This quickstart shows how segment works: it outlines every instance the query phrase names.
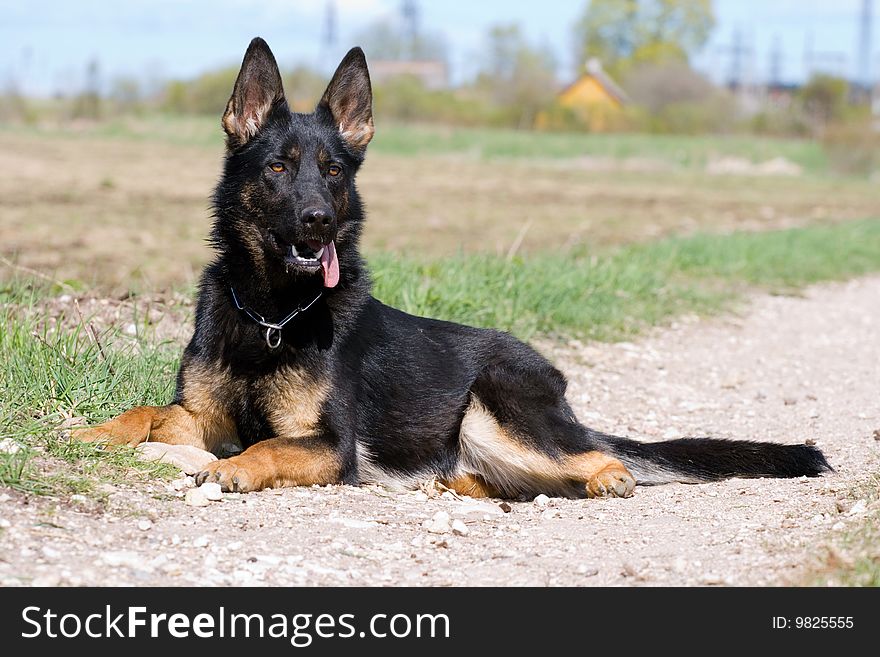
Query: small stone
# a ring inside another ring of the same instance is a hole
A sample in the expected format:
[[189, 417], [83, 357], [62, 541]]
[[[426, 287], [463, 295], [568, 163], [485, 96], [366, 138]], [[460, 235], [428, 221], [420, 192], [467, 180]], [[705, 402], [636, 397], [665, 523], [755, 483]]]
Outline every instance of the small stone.
[[221, 485], [214, 482], [205, 482], [198, 488], [204, 495], [207, 500], [216, 501], [222, 500], [223, 496]]
[[577, 573], [587, 577], [597, 576], [599, 572], [598, 568], [581, 564], [577, 568]]
[[349, 528], [358, 529], [365, 529], [377, 527], [381, 524], [373, 520], [363, 520], [336, 516], [329, 518], [329, 522], [337, 523]]
[[0, 528], [6, 529], [7, 528], [11, 527], [11, 522], [8, 520], [4, 518], [5, 519], [0, 519]]
[[463, 521], [459, 519], [455, 519], [451, 525], [452, 533], [459, 536], [466, 536], [469, 534], [469, 530]]
[[49, 546], [42, 546], [42, 553], [47, 559], [54, 560], [61, 558], [63, 556], [61, 552]]
[[188, 488], [192, 488], [195, 484], [193, 477], [188, 475], [183, 476], [174, 480], [169, 484], [171, 489], [178, 492]]
[[497, 506], [501, 509], [502, 513], [509, 513], [512, 511], [512, 507], [509, 503], [501, 501]]
[[548, 508], [543, 511], [541, 515], [542, 519], [546, 520], [551, 519], [558, 518], [560, 517], [560, 513], [558, 509]]
[[109, 551], [101, 554], [101, 560], [110, 567], [119, 567], [140, 568], [144, 565], [138, 554], [132, 551]]
[[867, 504], [866, 500], [862, 499], [856, 502], [849, 510], [846, 514], [850, 516], [858, 515], [864, 513], [867, 509]]
[[0, 453], [9, 454], [16, 454], [22, 450], [22, 446], [16, 441], [10, 438], [6, 438], [0, 441]]
[[451, 510], [452, 515], [461, 516], [480, 515], [484, 517], [489, 516], [498, 516], [503, 515], [504, 511], [498, 505], [484, 502], [473, 502], [469, 503], [460, 503], [455, 505]]
[[204, 536], [200, 536], [193, 540], [192, 545], [197, 548], [203, 548], [208, 546], [209, 542], [208, 537]]
[[807, 438], [805, 441], [805, 445], [810, 446], [814, 446], [817, 444], [815, 439], [811, 438]]
[[423, 492], [422, 491], [418, 491], [413, 494], [413, 496], [414, 500], [418, 502], [425, 502], [429, 499], [427, 495]]
[[783, 399], [783, 401], [784, 405], [789, 406], [796, 405], [797, 403], [797, 398], [787, 397]]
[[84, 504], [88, 503], [89, 499], [85, 495], [79, 494], [71, 495], [70, 500], [71, 502], [79, 504]]
[[544, 507], [548, 505], [550, 501], [550, 498], [544, 494], [540, 494], [534, 498], [533, 503], [540, 507]]
[[210, 504], [210, 500], [205, 495], [198, 487], [187, 491], [185, 498], [185, 503], [190, 506], [201, 507], [207, 506]]
[[831, 529], [834, 531], [840, 531], [844, 529], [846, 524], [841, 521], [839, 521], [833, 525]]
[[235, 443], [226, 442], [221, 445], [220, 449], [220, 453], [226, 458], [240, 454], [243, 450], [241, 446]]
[[137, 326], [133, 323], [129, 323], [123, 328], [124, 333], [130, 336], [137, 336]]
[[423, 524], [423, 526], [428, 532], [440, 534], [448, 533], [451, 529], [450, 524], [450, 515], [444, 511], [438, 511], [430, 520], [426, 520]]
[[218, 459], [214, 454], [190, 445], [172, 445], [154, 442], [147, 442], [139, 445], [136, 449], [140, 454], [143, 460], [164, 462], [176, 466], [189, 475], [194, 475], [201, 471], [211, 462]]
[[137, 524], [137, 528], [142, 531], [147, 531], [151, 529], [154, 524], [149, 520], [143, 519], [145, 520], [140, 520]]
[[873, 432], [873, 437], [875, 441], [880, 441], [880, 429], [875, 429]]

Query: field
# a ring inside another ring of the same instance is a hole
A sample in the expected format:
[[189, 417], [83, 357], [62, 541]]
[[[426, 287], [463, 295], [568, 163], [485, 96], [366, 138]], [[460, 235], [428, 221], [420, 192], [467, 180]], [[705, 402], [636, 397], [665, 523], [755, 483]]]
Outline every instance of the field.
[[[759, 291], [796, 297], [805, 285], [880, 272], [880, 205], [874, 180], [834, 175], [817, 143], [739, 137], [655, 137], [639, 135], [550, 135], [427, 127], [381, 126], [358, 182], [369, 212], [364, 242], [379, 298], [412, 312], [503, 329], [535, 341], [568, 372], [589, 382], [593, 353], [578, 340], [627, 341], [655, 326], [741, 308], [740, 301]], [[191, 298], [200, 268], [212, 255], [204, 240], [210, 224], [209, 196], [220, 170], [223, 145], [217, 121], [152, 116], [91, 125], [52, 127], [0, 126], [0, 390], [0, 440], [11, 440], [24, 449], [0, 452], [0, 484], [20, 494], [62, 499], [81, 494], [103, 499], [102, 487], [167, 479], [174, 470], [119, 451], [111, 455], [67, 441], [58, 429], [85, 419], [97, 422], [137, 403], [163, 403], [171, 393], [177, 360], [191, 321]], [[877, 580], [876, 564], [859, 556], [870, 548], [857, 548], [858, 570]], [[606, 430], [651, 432], [631, 417]], [[721, 390], [729, 390], [726, 378], [709, 367]], [[852, 544], [877, 544], [859, 534]], [[716, 416], [693, 430], [715, 426]], [[756, 337], [766, 333], [766, 322], [754, 330]], [[846, 382], [846, 368], [839, 363], [838, 375]], [[790, 419], [779, 425], [787, 429], [799, 425]], [[616, 381], [613, 368], [602, 381]]]
[[[536, 254], [594, 254], [617, 245], [651, 241], [664, 236], [707, 232], [756, 231], [836, 222], [880, 215], [872, 180], [828, 176], [821, 147], [809, 142], [778, 142], [749, 138], [675, 138], [640, 136], [539, 135], [481, 130], [381, 126], [359, 180], [369, 213], [364, 245], [369, 253], [390, 252], [421, 260], [475, 251], [501, 256]], [[167, 118], [130, 119], [80, 128], [0, 129], [0, 254], [20, 265], [36, 269], [55, 278], [114, 293], [190, 287], [210, 253], [204, 241], [209, 225], [209, 197], [220, 170], [221, 132], [215, 120]], [[712, 174], [714, 163], [739, 162], [735, 170], [780, 158], [804, 171], [801, 176], [768, 175], [757, 170], [748, 175]]]

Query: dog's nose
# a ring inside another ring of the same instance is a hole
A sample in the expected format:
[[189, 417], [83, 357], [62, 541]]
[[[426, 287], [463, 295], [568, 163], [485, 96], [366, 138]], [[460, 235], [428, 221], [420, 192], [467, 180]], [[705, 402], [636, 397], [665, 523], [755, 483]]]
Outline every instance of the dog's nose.
[[314, 207], [307, 208], [302, 212], [301, 219], [303, 223], [310, 227], [319, 229], [331, 226], [335, 220], [334, 214], [327, 208], [319, 208]]

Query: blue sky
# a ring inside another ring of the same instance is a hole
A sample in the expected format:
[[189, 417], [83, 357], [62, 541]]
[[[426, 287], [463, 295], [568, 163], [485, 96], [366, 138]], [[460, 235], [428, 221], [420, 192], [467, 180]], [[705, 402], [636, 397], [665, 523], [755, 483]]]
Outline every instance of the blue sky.
[[[219, 65], [237, 63], [250, 37], [260, 35], [267, 39], [283, 66], [301, 62], [332, 68], [332, 62], [320, 60], [320, 39], [326, 0], [43, 0], [39, 3], [20, 0], [0, 0], [0, 84], [12, 79], [27, 93], [71, 92], [81, 88], [87, 61], [98, 58], [105, 81], [122, 74], [147, 81], [190, 76]], [[759, 81], [767, 78], [773, 41], [780, 42], [782, 79], [796, 81], [806, 76], [805, 49], [811, 39], [815, 66], [851, 76], [857, 74], [856, 21], [862, 0], [714, 0], [718, 26], [711, 42], [696, 59], [696, 66], [721, 82], [730, 70], [729, 48], [736, 30], [753, 54], [743, 59], [743, 74]], [[541, 2], [513, 0], [422, 0], [420, 4], [422, 28], [443, 34], [448, 46], [454, 79], [465, 79], [472, 73], [486, 31], [492, 24], [518, 22], [533, 42], [547, 45], [557, 54], [562, 78], [573, 72], [571, 27], [587, 0], [545, 0]], [[400, 0], [336, 0], [340, 49], [353, 45], [356, 35], [371, 23], [397, 13]], [[873, 71], [880, 71], [880, 3], [876, 3], [874, 21]]]

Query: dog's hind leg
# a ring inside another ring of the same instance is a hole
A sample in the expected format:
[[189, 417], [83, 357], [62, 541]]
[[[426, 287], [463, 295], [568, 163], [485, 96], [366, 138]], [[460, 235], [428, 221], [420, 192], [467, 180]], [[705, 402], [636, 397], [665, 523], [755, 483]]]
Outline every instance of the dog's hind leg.
[[450, 488], [467, 493], [468, 484], [474, 492], [507, 497], [522, 497], [542, 493], [571, 496], [604, 497], [629, 497], [635, 486], [635, 479], [621, 462], [606, 450], [600, 434], [595, 434], [578, 423], [564, 397], [566, 383], [561, 374], [542, 359], [533, 358], [522, 363], [498, 362], [484, 370], [471, 388], [471, 400], [465, 412], [460, 430], [458, 471], [448, 479]]

